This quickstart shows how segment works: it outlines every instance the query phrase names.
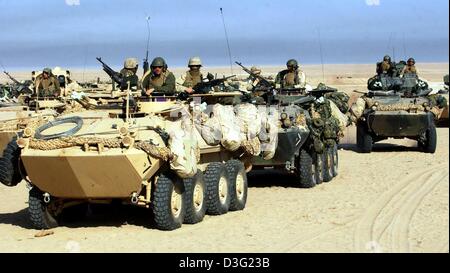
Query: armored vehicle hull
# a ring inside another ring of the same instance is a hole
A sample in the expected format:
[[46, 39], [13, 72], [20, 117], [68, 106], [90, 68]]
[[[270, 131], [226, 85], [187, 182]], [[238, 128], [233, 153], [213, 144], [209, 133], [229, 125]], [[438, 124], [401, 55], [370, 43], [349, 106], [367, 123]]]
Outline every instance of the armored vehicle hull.
[[108, 203], [118, 200], [123, 203], [152, 209], [157, 227], [163, 230], [172, 230], [180, 227], [184, 223], [192, 224], [202, 221], [205, 214], [220, 215], [232, 210], [244, 210], [247, 197], [247, 179], [244, 158], [240, 162], [239, 153], [228, 152], [220, 145], [208, 145], [197, 130], [192, 130], [189, 120], [184, 120], [178, 114], [187, 108], [174, 102], [140, 102], [138, 106], [146, 111], [124, 116], [116, 113], [109, 114], [105, 111], [87, 111], [64, 116], [37, 129], [34, 135], [20, 138], [17, 142], [21, 149], [20, 160], [23, 165], [23, 176], [32, 186], [29, 197], [31, 221], [36, 228], [52, 228], [58, 224], [58, 218], [71, 206], [83, 206], [90, 203]]
[[365, 100], [366, 108], [357, 122], [357, 145], [360, 151], [366, 153], [371, 153], [374, 143], [390, 138], [399, 138], [397, 139], [407, 138], [418, 141], [418, 144], [424, 152], [434, 153], [436, 148], [436, 128], [435, 123], [438, 113], [432, 110], [430, 100], [426, 97], [420, 97], [406, 98], [399, 95], [390, 95], [388, 96], [374, 96], [370, 98], [365, 97], [363, 100]]

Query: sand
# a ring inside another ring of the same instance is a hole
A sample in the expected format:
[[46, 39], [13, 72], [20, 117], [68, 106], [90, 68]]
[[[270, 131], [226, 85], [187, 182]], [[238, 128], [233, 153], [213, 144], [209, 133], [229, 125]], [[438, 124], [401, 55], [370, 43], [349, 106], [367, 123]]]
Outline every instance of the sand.
[[[13, 189], [0, 185], [0, 252], [317, 252], [449, 252], [449, 128], [438, 128], [438, 145], [436, 154], [426, 154], [419, 152], [414, 141], [402, 140], [388, 140], [375, 145], [373, 154], [360, 154], [355, 151], [355, 129], [350, 127], [339, 151], [339, 175], [331, 183], [324, 183], [312, 189], [300, 189], [293, 178], [274, 172], [257, 172], [249, 174], [249, 189], [247, 206], [244, 211], [233, 212], [220, 216], [206, 216], [203, 222], [195, 225], [183, 225], [182, 229], [166, 232], [155, 229], [150, 211], [141, 208], [108, 206], [96, 209], [81, 221], [65, 221], [48, 236], [34, 237], [39, 231], [33, 229], [28, 219], [27, 208], [27, 189], [24, 183]], [[367, 78], [373, 74], [373, 65], [328, 65], [326, 69], [326, 83], [349, 92], [355, 89], [364, 90]], [[439, 82], [448, 70], [448, 64], [427, 64], [419, 67], [427, 80]], [[306, 66], [304, 70], [314, 83], [322, 81], [321, 66]], [[265, 71], [276, 71], [278, 68], [265, 68]], [[228, 70], [224, 68], [215, 70], [219, 73]]]

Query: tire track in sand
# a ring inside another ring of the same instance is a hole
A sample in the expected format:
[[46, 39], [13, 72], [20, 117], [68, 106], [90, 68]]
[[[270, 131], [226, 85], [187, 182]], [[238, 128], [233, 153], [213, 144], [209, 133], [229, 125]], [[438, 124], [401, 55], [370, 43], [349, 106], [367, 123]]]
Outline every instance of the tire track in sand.
[[422, 186], [402, 207], [398, 212], [397, 216], [394, 220], [393, 223], [391, 236], [392, 240], [393, 252], [410, 252], [409, 231], [410, 223], [413, 217], [414, 213], [417, 209], [422, 201], [440, 182], [444, 181], [448, 181], [448, 175], [445, 170], [441, 170], [438, 172], [433, 174]]
[[[425, 179], [427, 183], [424, 183], [423, 177], [431, 176], [437, 170], [446, 168], [447, 164], [440, 164], [433, 167], [410, 174], [405, 177], [389, 190], [385, 192], [369, 207], [361, 218], [355, 229], [354, 246], [356, 252], [367, 252], [373, 243], [375, 247], [379, 247], [377, 241], [385, 231], [391, 224], [393, 219], [399, 215], [399, 210], [406, 211], [407, 214], [413, 215], [421, 201], [431, 190], [426, 190], [436, 185], [443, 179]], [[404, 207], [406, 203], [413, 204], [412, 211]], [[381, 219], [380, 214], [387, 211], [388, 216]], [[394, 208], [390, 212], [389, 205], [394, 203]], [[375, 225], [382, 231], [376, 232]], [[404, 218], [397, 225], [404, 224]], [[400, 236], [397, 231], [393, 235]], [[398, 236], [396, 242], [401, 240]], [[404, 202], [410, 200], [410, 202]]]

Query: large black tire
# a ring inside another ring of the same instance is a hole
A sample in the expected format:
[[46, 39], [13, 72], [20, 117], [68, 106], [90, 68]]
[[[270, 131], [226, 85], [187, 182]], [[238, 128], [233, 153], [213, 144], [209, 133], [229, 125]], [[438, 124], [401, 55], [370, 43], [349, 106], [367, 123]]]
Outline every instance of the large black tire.
[[227, 169], [224, 163], [217, 162], [213, 162], [208, 165], [204, 173], [204, 178], [206, 186], [207, 191], [207, 213], [213, 215], [221, 215], [227, 213], [229, 209], [231, 201], [231, 194], [230, 196], [231, 189], [231, 185]]
[[333, 147], [326, 147], [324, 154], [325, 159], [324, 162], [324, 182], [330, 182], [333, 178]]
[[157, 228], [163, 230], [173, 230], [181, 227], [184, 220], [186, 210], [185, 197], [184, 199], [185, 189], [182, 180], [173, 173], [166, 173], [159, 176], [153, 188], [153, 204], [152, 208], [154, 215]]
[[194, 224], [202, 221], [205, 215], [207, 207], [206, 192], [206, 186], [204, 180], [203, 173], [199, 170], [196, 175], [192, 178], [184, 179], [185, 193], [186, 215], [185, 213], [184, 223], [189, 224]]
[[231, 160], [225, 163], [229, 175], [231, 187], [230, 195], [231, 195], [230, 207], [230, 211], [242, 210], [245, 208], [247, 199], [248, 191], [248, 185], [247, 176], [244, 164], [238, 160]]
[[29, 191], [29, 208], [28, 208], [30, 219], [34, 227], [38, 229], [49, 229], [54, 228], [58, 226], [57, 218], [48, 210], [47, 205], [43, 200], [43, 194], [40, 190], [34, 187]]
[[335, 177], [337, 176], [339, 171], [338, 172], [339, 162], [338, 149], [338, 145], [335, 143], [332, 148], [333, 164], [332, 169], [333, 177]]
[[20, 149], [16, 143], [17, 137], [14, 137], [8, 144], [3, 152], [3, 156], [0, 159], [0, 182], [5, 185], [11, 187], [15, 186], [22, 181], [22, 177], [20, 173], [19, 166]]
[[[299, 159], [298, 161], [299, 167], [298, 165], [300, 185], [303, 188], [312, 188], [316, 186], [317, 182], [316, 180], [317, 178], [316, 170], [315, 165], [313, 161], [313, 156], [307, 151], [303, 149], [302, 149], [300, 153]], [[315, 152], [310, 152], [313, 153]]]
[[371, 135], [369, 133], [364, 125], [358, 124], [357, 127], [357, 144], [358, 150], [362, 153], [371, 153], [373, 146], [373, 139]]
[[428, 153], [434, 154], [436, 150], [437, 143], [437, 139], [436, 126], [433, 124], [427, 129], [426, 134], [426, 138], [425, 142], [422, 147], [423, 152]]

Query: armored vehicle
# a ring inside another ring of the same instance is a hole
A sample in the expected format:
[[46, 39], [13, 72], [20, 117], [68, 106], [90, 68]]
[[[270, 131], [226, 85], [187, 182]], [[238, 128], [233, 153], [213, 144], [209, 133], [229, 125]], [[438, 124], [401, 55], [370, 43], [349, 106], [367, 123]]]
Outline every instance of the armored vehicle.
[[113, 113], [91, 110], [61, 116], [57, 119], [38, 128], [25, 128], [24, 133], [17, 141], [20, 158], [10, 158], [11, 164], [19, 166], [20, 174], [32, 187], [29, 194], [29, 207], [30, 219], [36, 228], [45, 229], [57, 226], [59, 217], [71, 206], [84, 210], [88, 203], [109, 203], [115, 201], [150, 208], [153, 212], [156, 225], [161, 230], [172, 230], [178, 228], [184, 223], [193, 224], [202, 221], [205, 214], [218, 215], [223, 214], [230, 210], [241, 210], [245, 207], [247, 196], [247, 183], [245, 153], [239, 145], [234, 151], [225, 149], [221, 142], [207, 143], [203, 137], [209, 130], [197, 130], [194, 118], [200, 105], [177, 102], [164, 98], [152, 98], [148, 101], [139, 101], [137, 111], [132, 112], [127, 102], [125, 113]]
[[418, 145], [425, 153], [434, 153], [436, 149], [436, 143], [437, 139], [435, 121], [439, 115], [440, 111], [446, 103], [444, 98], [439, 95], [429, 95], [432, 90], [429, 88], [427, 83], [421, 80], [414, 74], [406, 74], [401, 78], [397, 76], [393, 77], [383, 75], [373, 78], [368, 82], [369, 92], [361, 97], [357, 101], [352, 107], [352, 112], [355, 117], [355, 121], [357, 126], [357, 146], [360, 151], [364, 153], [370, 153], [375, 142], [390, 138], [407, 138], [419, 141]]
[[343, 93], [322, 84], [313, 90], [307, 93], [303, 90], [280, 90], [274, 95], [268, 97], [269, 102], [279, 115], [278, 144], [273, 158], [269, 160], [260, 159], [255, 161], [254, 166], [258, 168], [274, 168], [283, 170], [296, 176], [301, 187], [310, 188], [324, 182], [329, 182], [338, 175], [338, 144], [343, 131], [341, 123], [344, 128], [348, 125], [346, 116], [341, 111], [345, 113], [348, 109], [347, 103], [338, 103], [344, 107], [340, 110], [333, 101], [337, 98], [347, 100]]

